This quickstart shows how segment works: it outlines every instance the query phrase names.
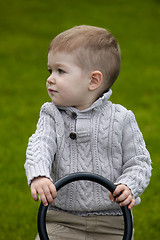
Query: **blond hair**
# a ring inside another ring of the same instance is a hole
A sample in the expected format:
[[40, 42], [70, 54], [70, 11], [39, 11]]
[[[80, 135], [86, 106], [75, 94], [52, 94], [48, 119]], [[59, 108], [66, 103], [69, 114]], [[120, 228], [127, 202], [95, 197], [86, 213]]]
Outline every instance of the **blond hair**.
[[118, 77], [120, 70], [121, 55], [119, 46], [116, 40], [110, 32], [103, 28], [93, 27], [94, 26], [80, 25], [82, 26], [77, 26], [67, 30], [61, 33], [54, 38], [49, 47], [49, 53], [51, 50], [54, 54], [59, 51], [63, 51], [67, 53], [73, 53], [75, 57], [75, 63], [79, 66], [84, 70], [89, 71], [97, 70], [101, 71], [104, 79], [104, 85], [106, 89], [105, 90], [109, 89]]

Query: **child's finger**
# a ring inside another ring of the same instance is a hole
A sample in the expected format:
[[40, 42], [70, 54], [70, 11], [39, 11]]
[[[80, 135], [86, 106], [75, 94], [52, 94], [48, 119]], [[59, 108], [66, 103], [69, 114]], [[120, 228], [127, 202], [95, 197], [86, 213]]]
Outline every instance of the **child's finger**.
[[57, 191], [53, 183], [52, 182], [49, 186], [50, 192], [52, 196], [53, 199], [55, 199], [57, 195]]
[[128, 204], [128, 209], [130, 209], [131, 210], [133, 206], [134, 206], [136, 202], [134, 198], [133, 198], [129, 205]]
[[31, 193], [32, 197], [35, 201], [39, 201], [38, 200], [37, 192], [35, 188], [31, 188]]
[[113, 203], [115, 200], [115, 199], [112, 193], [110, 191], [109, 193], [109, 197], [111, 202]]
[[51, 191], [49, 187], [50, 186], [45, 186], [45, 187], [44, 191], [45, 197], [48, 203], [49, 202], [51, 204], [53, 204], [54, 198], [52, 195]]
[[116, 201], [119, 202], [123, 201], [128, 198], [129, 195], [131, 195], [130, 191], [126, 190], [122, 191], [124, 192], [119, 192], [122, 193], [117, 196], [116, 197]]
[[132, 199], [132, 196], [130, 194], [129, 196], [120, 202], [119, 205], [122, 207], [131, 203]]
[[40, 189], [38, 193], [41, 200], [44, 206], [48, 206], [48, 202], [44, 192], [43, 189]]
[[123, 192], [125, 189], [125, 185], [118, 185], [114, 191], [113, 194], [114, 198], [115, 197], [121, 193], [123, 193]]

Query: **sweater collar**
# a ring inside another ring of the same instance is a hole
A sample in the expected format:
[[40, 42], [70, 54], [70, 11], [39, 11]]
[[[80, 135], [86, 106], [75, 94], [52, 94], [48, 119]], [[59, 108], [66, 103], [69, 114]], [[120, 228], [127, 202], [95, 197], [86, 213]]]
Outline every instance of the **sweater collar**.
[[112, 90], [110, 88], [109, 91], [105, 93], [94, 102], [89, 108], [82, 110], [80, 110], [74, 107], [69, 107], [57, 106], [58, 108], [62, 110], [76, 112], [76, 113], [80, 112], [84, 113], [82, 112], [87, 112], [95, 108], [97, 108], [104, 104], [107, 100], [108, 102], [108, 100], [112, 94]]

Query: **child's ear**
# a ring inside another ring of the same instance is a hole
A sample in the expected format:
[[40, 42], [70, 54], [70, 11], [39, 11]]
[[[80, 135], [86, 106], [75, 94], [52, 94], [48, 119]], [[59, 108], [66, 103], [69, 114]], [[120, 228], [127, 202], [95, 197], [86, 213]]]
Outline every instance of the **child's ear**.
[[100, 71], [96, 70], [97, 71], [93, 71], [91, 74], [89, 85], [89, 90], [91, 90], [91, 91], [96, 89], [99, 88], [102, 83], [102, 73]]

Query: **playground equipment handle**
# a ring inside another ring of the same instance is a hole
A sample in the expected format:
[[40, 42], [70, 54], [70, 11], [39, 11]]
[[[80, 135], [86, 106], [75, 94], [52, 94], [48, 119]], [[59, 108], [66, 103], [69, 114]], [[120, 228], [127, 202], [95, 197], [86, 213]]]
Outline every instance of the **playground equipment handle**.
[[[64, 177], [59, 180], [54, 184], [56, 188], [57, 191], [61, 189], [61, 188], [69, 183], [80, 180], [85, 180], [92, 181], [98, 183], [103, 186], [107, 189], [112, 193], [113, 193], [116, 187], [114, 184], [107, 179], [99, 175], [91, 173], [83, 172], [78, 172], [80, 173], [76, 173], [70, 174]], [[47, 207], [45, 206], [41, 203], [39, 208], [38, 217], [38, 228], [39, 236], [41, 240], [49, 240], [46, 228], [45, 220], [46, 218], [46, 214], [48, 206]], [[133, 227], [131, 211], [129, 210], [127, 206], [123, 206], [125, 207], [121, 207], [123, 213], [124, 221], [124, 231], [123, 240], [131, 240], [132, 235], [132, 231]]]

